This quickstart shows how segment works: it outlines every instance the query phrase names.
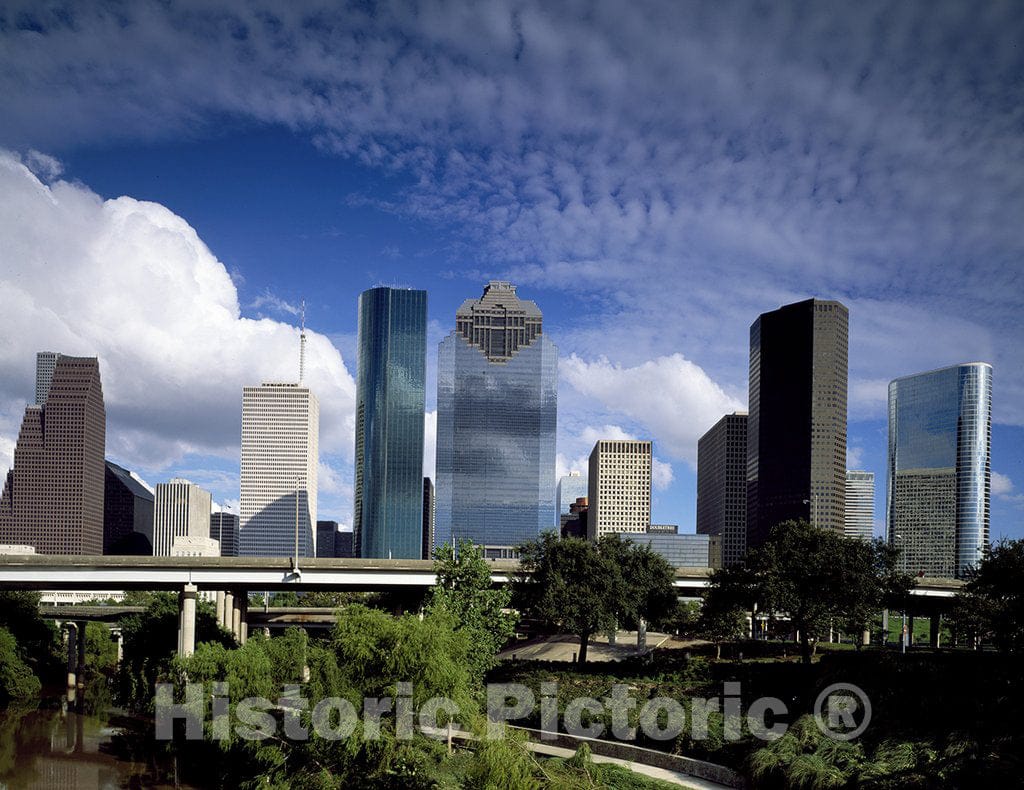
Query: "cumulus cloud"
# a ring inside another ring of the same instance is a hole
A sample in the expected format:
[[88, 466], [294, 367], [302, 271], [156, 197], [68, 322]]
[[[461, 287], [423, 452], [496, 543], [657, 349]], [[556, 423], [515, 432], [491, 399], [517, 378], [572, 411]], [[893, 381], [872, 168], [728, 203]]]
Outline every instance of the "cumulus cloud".
[[846, 453], [846, 468], [852, 470], [860, 470], [862, 467], [864, 453], [863, 448], [857, 447], [849, 447], [848, 445]]
[[[99, 358], [108, 418], [107, 453], [128, 465], [156, 471], [195, 454], [237, 459], [240, 440], [241, 389], [265, 380], [294, 381], [298, 373], [298, 328], [269, 319], [248, 319], [241, 314], [235, 285], [225, 268], [185, 220], [160, 205], [124, 197], [105, 201], [84, 185], [60, 181], [44, 184], [16, 155], [0, 151], [0, 304], [0, 337], [0, 398], [14, 406], [2, 418], [5, 436], [16, 435], [15, 417], [32, 394], [35, 351], [50, 350]], [[351, 462], [355, 384], [340, 355], [326, 337], [309, 330], [306, 360], [306, 383], [319, 396], [321, 411], [321, 451]], [[219, 471], [210, 478], [215, 485], [228, 485]], [[9, 439], [4, 439], [0, 452], [9, 455]]]
[[731, 397], [699, 367], [679, 354], [658, 358], [630, 368], [614, 364], [604, 357], [588, 363], [574, 354], [560, 362], [560, 373], [576, 390], [600, 403], [608, 411], [624, 414], [642, 426], [669, 456], [695, 465], [697, 439], [726, 413], [741, 409], [743, 404]]
[[1005, 497], [1011, 495], [1014, 489], [1014, 485], [1009, 476], [992, 470], [991, 477], [991, 495], [999, 497]]

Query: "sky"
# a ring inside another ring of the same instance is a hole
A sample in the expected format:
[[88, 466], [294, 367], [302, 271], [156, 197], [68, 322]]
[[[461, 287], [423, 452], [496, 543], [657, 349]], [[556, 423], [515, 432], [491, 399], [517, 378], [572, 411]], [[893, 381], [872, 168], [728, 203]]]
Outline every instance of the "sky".
[[887, 384], [892, 378], [970, 360], [994, 364], [992, 538], [1024, 536], [1024, 6], [1013, 2], [919, 2], [893, 3], [477, 2], [10, 2], [0, 6], [0, 468], [9, 466], [40, 349], [99, 357], [107, 410], [107, 455], [154, 484], [182, 475], [211, 490], [218, 504], [237, 508], [242, 386], [298, 377], [298, 305], [306, 302], [307, 382], [321, 401], [320, 517], [351, 524], [357, 294], [379, 284], [427, 289], [429, 325], [425, 471], [433, 475], [437, 343], [454, 327], [454, 311], [493, 278], [510, 280], [544, 312], [544, 327], [559, 348], [558, 474], [581, 466], [597, 438], [636, 437], [655, 441], [653, 520], [694, 531], [697, 439], [723, 414], [746, 407], [749, 325], [761, 313], [810, 296], [839, 299], [851, 310], [848, 466], [876, 473], [876, 534], [883, 531]]

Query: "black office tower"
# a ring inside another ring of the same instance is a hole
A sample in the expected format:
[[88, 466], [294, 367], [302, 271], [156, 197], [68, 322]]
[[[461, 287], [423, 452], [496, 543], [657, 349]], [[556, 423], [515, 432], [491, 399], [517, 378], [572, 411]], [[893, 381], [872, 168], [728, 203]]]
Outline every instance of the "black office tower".
[[774, 526], [789, 519], [804, 519], [815, 525], [844, 532], [845, 503], [848, 335], [848, 309], [839, 302], [809, 299], [761, 315], [750, 327], [749, 409], [747, 439], [747, 549], [762, 545]]

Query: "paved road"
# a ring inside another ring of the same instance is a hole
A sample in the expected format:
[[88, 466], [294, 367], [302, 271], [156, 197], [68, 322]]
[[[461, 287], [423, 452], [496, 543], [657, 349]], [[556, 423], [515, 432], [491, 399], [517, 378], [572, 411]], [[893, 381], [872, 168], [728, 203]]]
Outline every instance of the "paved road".
[[[574, 635], [557, 635], [521, 643], [500, 653], [499, 659], [510, 659], [552, 661], [571, 661], [579, 649], [579, 639]], [[638, 652], [636, 645], [637, 631], [618, 631], [615, 644], [610, 646], [606, 635], [592, 639], [588, 647], [588, 661], [604, 661], [617, 660], [639, 654], [661, 646], [672, 638], [668, 634], [653, 632], [647, 633], [647, 650]]]

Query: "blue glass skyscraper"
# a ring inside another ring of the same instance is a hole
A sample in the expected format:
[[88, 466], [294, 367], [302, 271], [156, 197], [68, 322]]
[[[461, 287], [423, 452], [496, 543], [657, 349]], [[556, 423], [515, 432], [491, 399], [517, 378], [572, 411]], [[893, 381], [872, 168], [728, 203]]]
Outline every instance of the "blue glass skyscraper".
[[377, 287], [361, 293], [358, 310], [358, 356], [356, 414], [355, 479], [353, 529], [354, 555], [361, 558], [421, 559], [422, 546], [426, 320], [427, 295], [425, 291]]
[[555, 515], [554, 492], [557, 392], [557, 348], [542, 332], [542, 314], [533, 302], [519, 299], [513, 284], [492, 280], [479, 300], [466, 300], [456, 313], [456, 328], [439, 345], [438, 382], [436, 546], [466, 538], [484, 547], [485, 557], [511, 557], [515, 546], [553, 527]]
[[889, 386], [889, 442], [887, 488], [887, 532], [889, 541], [901, 549], [904, 570], [931, 577], [959, 577], [980, 560], [989, 542], [991, 396], [992, 368], [988, 363], [968, 363], [896, 379]]

